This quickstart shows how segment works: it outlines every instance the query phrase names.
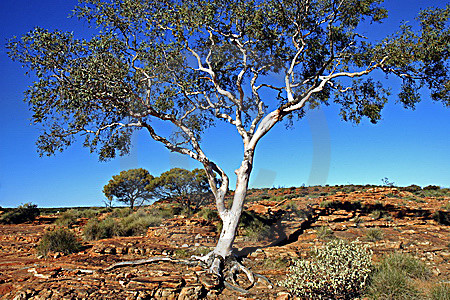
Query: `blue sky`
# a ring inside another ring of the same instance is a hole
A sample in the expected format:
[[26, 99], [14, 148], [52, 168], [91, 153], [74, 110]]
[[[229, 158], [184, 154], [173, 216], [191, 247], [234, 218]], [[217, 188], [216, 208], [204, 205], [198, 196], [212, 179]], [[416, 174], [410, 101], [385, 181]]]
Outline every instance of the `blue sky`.
[[[263, 138], [257, 149], [251, 183], [252, 187], [292, 186], [324, 184], [382, 184], [381, 179], [387, 177], [396, 184], [402, 186], [412, 184], [450, 186], [450, 110], [428, 99], [426, 95], [414, 111], [405, 109], [391, 101], [383, 111], [383, 118], [376, 126], [365, 121], [357, 126], [341, 121], [336, 107], [331, 106], [309, 113], [307, 117], [296, 123], [293, 129], [287, 129], [282, 125], [276, 127]], [[66, 18], [77, 1], [67, 0], [46, 0], [36, 1], [14, 0], [1, 0], [0, 5], [0, 119], [0, 207], [14, 207], [22, 203], [32, 202], [41, 207], [82, 206], [102, 205], [103, 198], [102, 188], [112, 176], [124, 169], [142, 167], [157, 175], [173, 167], [195, 168], [200, 166], [186, 157], [170, 153], [159, 144], [153, 141], [143, 132], [134, 136], [134, 147], [130, 155], [107, 162], [99, 162], [96, 156], [77, 144], [54, 156], [40, 158], [36, 151], [35, 142], [40, 130], [31, 125], [27, 104], [22, 101], [23, 93], [31, 82], [20, 65], [11, 61], [6, 54], [5, 41], [15, 35], [20, 36], [35, 26], [73, 31], [80, 36], [88, 35], [88, 28], [77, 20]], [[208, 131], [204, 140], [207, 154], [224, 168], [233, 180], [233, 172], [240, 164], [242, 148], [237, 134], [232, 127], [218, 126]], [[385, 2], [390, 12], [390, 19], [380, 26], [368, 28], [368, 35], [381, 37], [394, 31], [402, 20], [412, 20], [420, 9], [431, 5], [443, 7], [446, 1], [421, 1], [390, 0]]]

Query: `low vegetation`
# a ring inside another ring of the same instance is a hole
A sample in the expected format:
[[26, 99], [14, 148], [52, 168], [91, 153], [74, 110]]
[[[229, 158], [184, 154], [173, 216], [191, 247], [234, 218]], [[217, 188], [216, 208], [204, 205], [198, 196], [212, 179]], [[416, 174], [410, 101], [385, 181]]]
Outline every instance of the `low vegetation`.
[[[413, 279], [421, 279], [423, 280], [429, 278], [430, 272], [427, 268], [424, 263], [407, 254], [398, 253], [394, 253], [385, 256], [382, 260], [376, 267], [374, 272], [371, 277], [371, 282], [369, 288], [368, 286], [367, 295], [372, 299], [390, 299], [394, 300], [419, 299], [426, 299], [425, 295], [422, 295]], [[436, 291], [435, 293], [440, 293], [440, 291]]]
[[0, 224], [18, 224], [33, 221], [36, 217], [40, 215], [40, 211], [37, 205], [31, 203], [27, 203], [22, 205], [21, 205], [16, 208], [1, 215], [0, 220]]
[[172, 217], [174, 212], [169, 208], [158, 208], [160, 209], [144, 210], [143, 209], [133, 212], [129, 209], [119, 209], [112, 212], [110, 216], [104, 219], [100, 220], [96, 218], [92, 219], [84, 226], [83, 235], [86, 240], [96, 240], [114, 237], [115, 236], [133, 236], [145, 234], [150, 226], [157, 226], [161, 224], [163, 220]]
[[368, 282], [369, 276], [372, 270], [372, 252], [365, 246], [357, 242], [353, 242], [349, 243], [339, 239], [335, 239], [326, 244], [323, 249], [316, 249], [310, 259], [295, 261], [290, 271], [286, 280], [279, 282], [280, 285], [286, 287], [292, 294], [301, 298], [314, 299], [352, 299], [359, 296], [364, 290]]
[[75, 253], [81, 249], [81, 244], [78, 240], [75, 234], [71, 231], [65, 228], [56, 228], [56, 229], [48, 231], [44, 234], [37, 247], [37, 253], [40, 255], [47, 256], [49, 252], [60, 252], [66, 254]]
[[376, 227], [375, 228], [371, 228], [367, 229], [366, 234], [366, 239], [371, 242], [376, 242], [383, 239], [384, 235], [382, 230], [380, 228]]

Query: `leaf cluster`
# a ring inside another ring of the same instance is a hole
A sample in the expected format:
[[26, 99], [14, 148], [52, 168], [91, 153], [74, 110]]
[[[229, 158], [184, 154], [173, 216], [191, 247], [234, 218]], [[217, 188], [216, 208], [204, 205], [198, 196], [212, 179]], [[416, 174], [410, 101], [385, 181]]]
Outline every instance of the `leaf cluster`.
[[113, 176], [111, 180], [103, 187], [103, 192], [109, 200], [113, 199], [130, 205], [132, 210], [139, 200], [141, 203], [154, 197], [154, 195], [151, 190], [147, 188], [155, 178], [145, 169], [140, 168], [138, 169], [132, 169], [120, 172], [120, 174]]
[[[72, 33], [35, 28], [20, 38], [12, 38], [7, 45], [9, 56], [23, 65], [36, 79], [26, 92], [26, 100], [33, 111], [33, 121], [45, 129], [37, 141], [41, 154], [52, 154], [72, 144], [76, 136], [83, 136], [85, 146], [98, 153], [101, 160], [128, 153], [133, 130], [143, 128], [148, 130], [152, 138], [162, 143], [171, 150], [187, 154], [203, 163], [200, 142], [205, 130], [220, 120], [233, 124], [244, 139], [250, 138], [269, 110], [278, 110], [279, 120], [305, 116], [305, 110], [334, 103], [339, 106], [342, 119], [358, 123], [365, 117], [374, 123], [380, 120], [382, 110], [391, 92], [380, 82], [368, 77], [377, 68], [389, 76], [394, 75], [403, 81], [398, 101], [412, 109], [420, 99], [420, 87], [431, 90], [432, 98], [449, 106], [450, 83], [448, 75], [449, 41], [448, 19], [450, 8], [423, 10], [418, 18], [419, 30], [406, 22], [397, 33], [380, 42], [369, 40], [361, 34], [361, 27], [383, 21], [388, 16], [382, 0], [246, 0], [230, 1], [220, 0], [160, 1], [138, 0], [81, 0], [72, 15], [94, 26], [98, 33], [90, 39], [77, 39]], [[176, 129], [171, 138], [160, 135], [155, 120], [175, 125]]]

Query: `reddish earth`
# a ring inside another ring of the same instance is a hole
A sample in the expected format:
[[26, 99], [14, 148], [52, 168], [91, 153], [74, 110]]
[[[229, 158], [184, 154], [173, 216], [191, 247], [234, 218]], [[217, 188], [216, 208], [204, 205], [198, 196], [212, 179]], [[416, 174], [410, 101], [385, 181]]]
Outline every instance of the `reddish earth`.
[[[49, 217], [42, 217], [32, 224], [10, 225], [0, 225], [0, 299], [230, 299], [289, 299], [284, 289], [276, 286], [272, 287], [261, 280], [244, 295], [223, 288], [206, 273], [202, 268], [165, 262], [119, 268], [107, 271], [107, 267], [117, 262], [161, 256], [184, 258], [213, 247], [217, 239], [215, 224], [199, 217], [187, 218], [180, 216], [166, 221], [159, 227], [149, 228], [147, 236], [114, 238], [85, 243], [85, 250], [71, 255], [52, 254], [49, 258], [37, 257], [35, 248], [45, 230], [53, 226]], [[331, 228], [334, 236], [348, 240], [359, 239], [372, 247], [375, 262], [383, 253], [394, 252], [409, 253], [425, 262], [433, 272], [432, 281], [448, 282], [450, 278], [450, 229], [447, 222], [450, 195], [420, 198], [407, 192], [391, 188], [370, 188], [363, 191], [343, 192], [327, 195], [330, 188], [322, 188], [313, 194], [306, 188], [272, 190], [251, 190], [247, 209], [271, 219], [271, 239], [258, 242], [239, 234], [235, 244], [237, 253], [244, 256], [243, 263], [257, 273], [264, 275], [274, 283], [285, 278], [287, 267], [293, 258], [306, 257], [310, 250], [326, 242], [326, 237], [318, 237], [319, 229], [324, 226]], [[371, 228], [378, 228], [382, 237], [375, 241], [368, 241], [368, 233]], [[82, 229], [76, 227], [78, 234]]]

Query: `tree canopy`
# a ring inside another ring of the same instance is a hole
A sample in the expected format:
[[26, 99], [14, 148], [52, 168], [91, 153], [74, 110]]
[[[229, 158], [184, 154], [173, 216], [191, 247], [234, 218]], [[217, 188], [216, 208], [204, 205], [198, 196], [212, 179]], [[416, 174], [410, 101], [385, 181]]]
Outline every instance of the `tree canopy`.
[[207, 194], [211, 191], [209, 185], [208, 178], [205, 171], [201, 169], [195, 169], [191, 171], [180, 168], [172, 168], [172, 169], [163, 173], [158, 177], [154, 179], [148, 187], [157, 196], [161, 198], [169, 198], [181, 204], [185, 208], [190, 211], [192, 208], [195, 212], [201, 206], [207, 202], [210, 198]]
[[142, 205], [146, 201], [154, 197], [154, 195], [148, 187], [154, 178], [147, 170], [140, 168], [138, 169], [132, 169], [124, 171], [121, 171], [119, 175], [115, 175], [103, 188], [103, 192], [109, 201], [115, 200], [129, 205], [132, 210], [136, 204]]

